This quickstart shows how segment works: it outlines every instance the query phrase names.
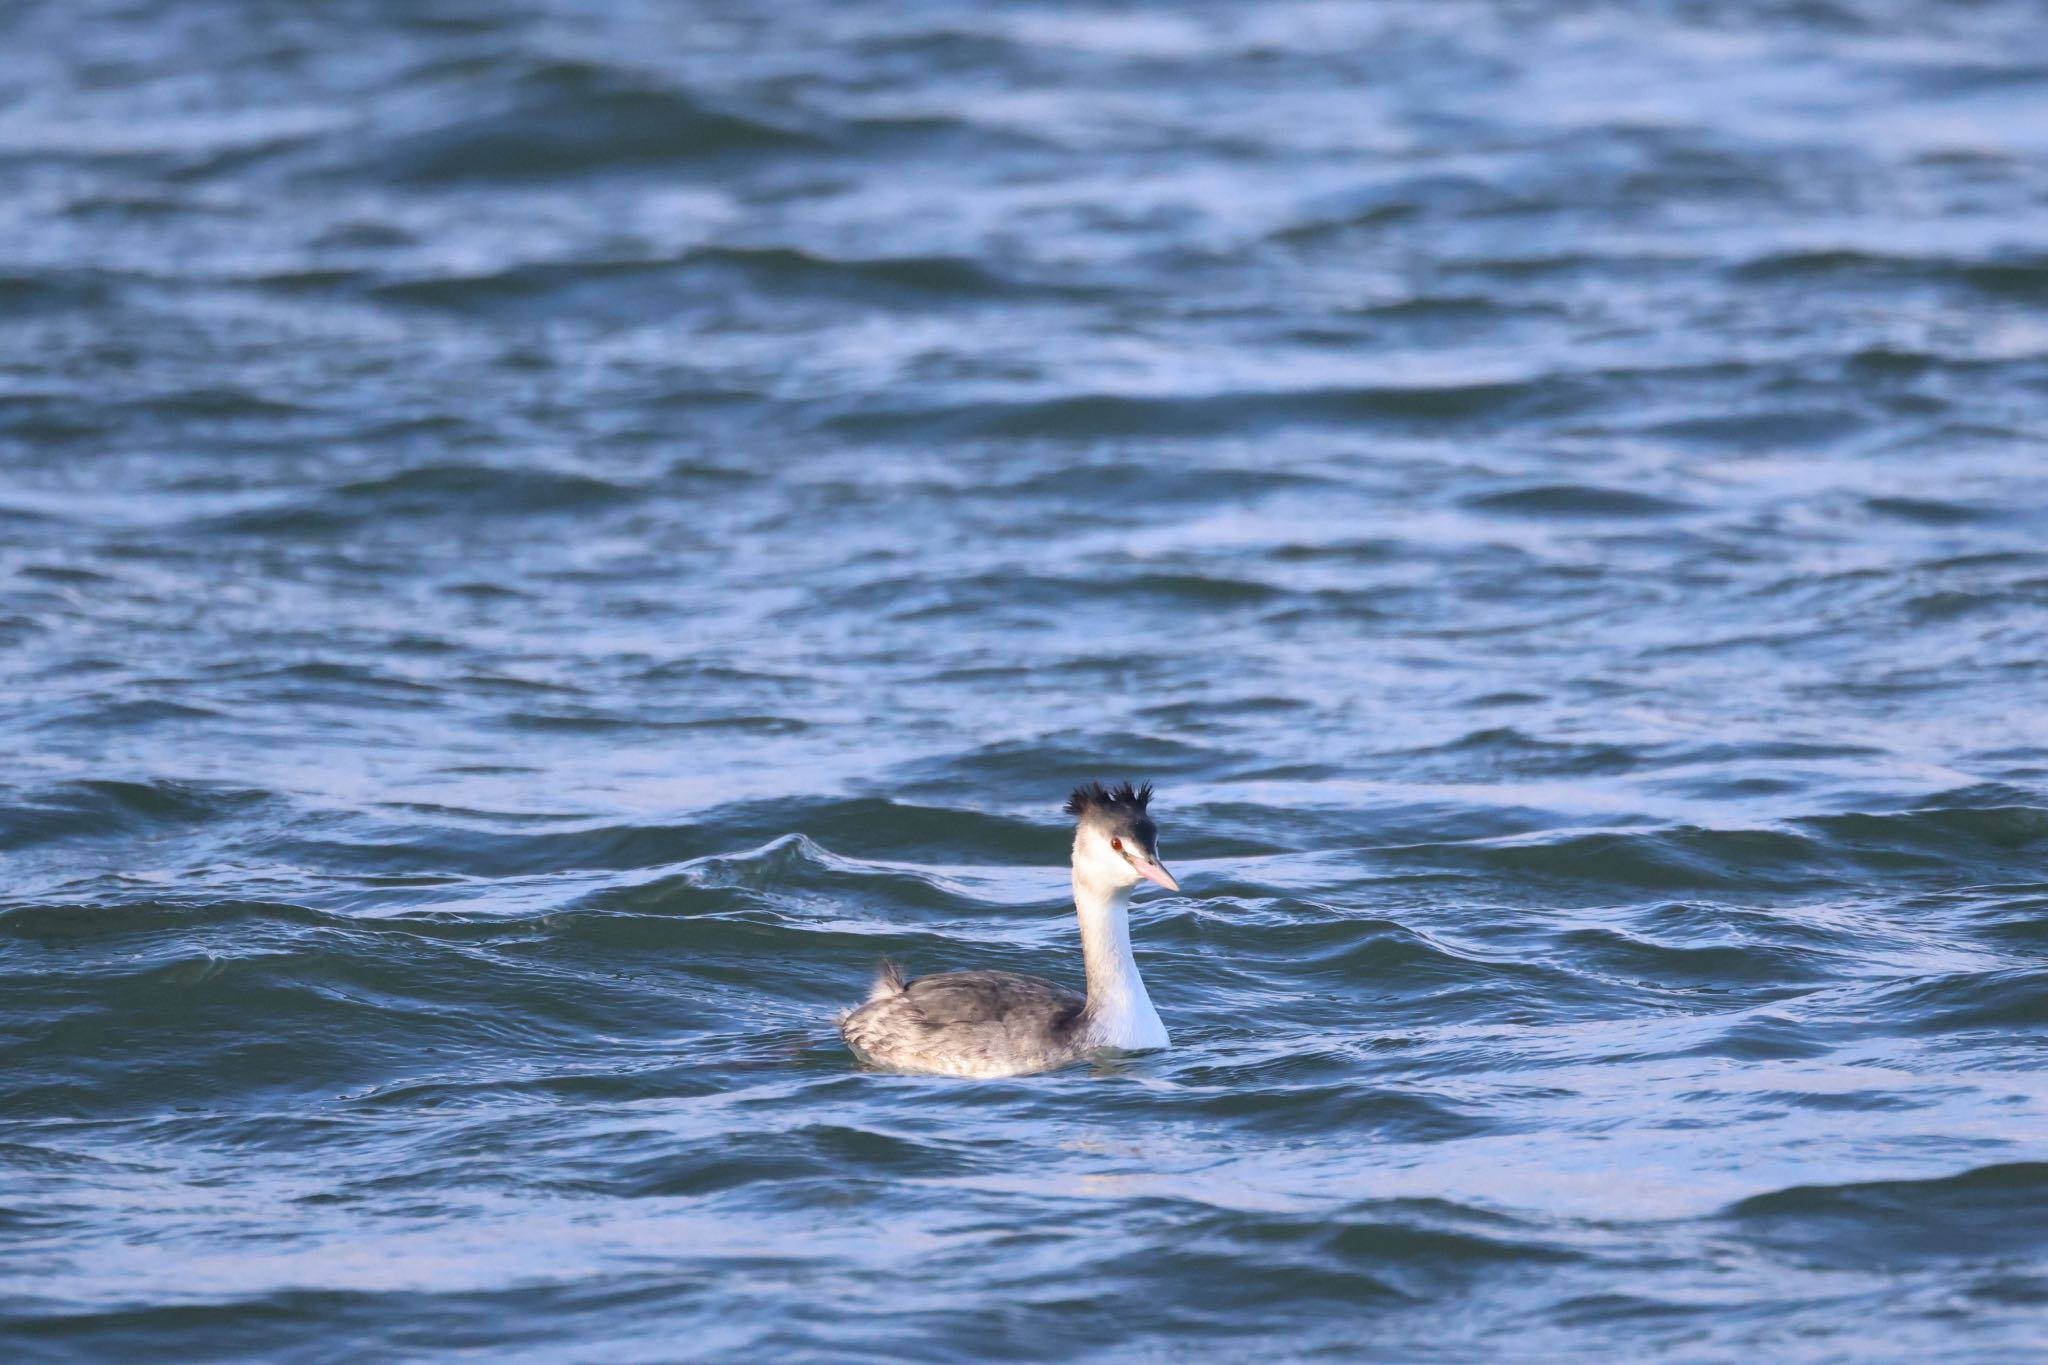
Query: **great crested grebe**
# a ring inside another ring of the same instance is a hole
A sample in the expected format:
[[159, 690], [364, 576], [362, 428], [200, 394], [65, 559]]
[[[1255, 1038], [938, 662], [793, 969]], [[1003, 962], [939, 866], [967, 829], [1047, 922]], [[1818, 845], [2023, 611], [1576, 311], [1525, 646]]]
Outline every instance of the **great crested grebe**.
[[1099, 1050], [1135, 1051], [1168, 1047], [1168, 1034], [1149, 998], [1131, 952], [1127, 911], [1132, 888], [1145, 879], [1177, 892], [1179, 885], [1159, 861], [1156, 826], [1146, 811], [1153, 787], [1125, 784], [1112, 790], [1095, 781], [1075, 789], [1064, 809], [1078, 821], [1072, 850], [1072, 883], [1086, 974], [1085, 1000], [1042, 978], [1001, 971], [953, 972], [907, 980], [886, 960], [866, 1002], [840, 1018], [841, 1033], [858, 1057], [872, 1065], [902, 1072], [986, 1078], [1036, 1073], [1066, 1065]]

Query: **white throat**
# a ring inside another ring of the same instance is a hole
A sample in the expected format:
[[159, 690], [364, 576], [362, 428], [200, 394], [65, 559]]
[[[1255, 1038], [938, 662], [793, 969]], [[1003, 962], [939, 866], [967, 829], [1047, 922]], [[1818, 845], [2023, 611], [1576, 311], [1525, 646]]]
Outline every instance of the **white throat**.
[[1151, 1002], [1130, 948], [1128, 914], [1131, 886], [1098, 886], [1076, 865], [1073, 874], [1073, 888], [1081, 933], [1087, 984], [1087, 1009], [1096, 1046], [1134, 1051], [1167, 1047], [1169, 1042], [1166, 1030]]

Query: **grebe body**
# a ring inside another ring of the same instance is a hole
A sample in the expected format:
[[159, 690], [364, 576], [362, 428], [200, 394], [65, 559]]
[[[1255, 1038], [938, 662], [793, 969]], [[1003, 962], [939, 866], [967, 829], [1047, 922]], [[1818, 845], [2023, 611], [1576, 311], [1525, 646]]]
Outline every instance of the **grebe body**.
[[1153, 789], [1091, 783], [1075, 790], [1065, 808], [1077, 820], [1072, 855], [1072, 880], [1088, 987], [1083, 997], [1039, 977], [1001, 971], [957, 971], [909, 980], [886, 961], [865, 1003], [841, 1017], [841, 1032], [855, 1054], [870, 1065], [900, 1072], [986, 1078], [1044, 1072], [1105, 1050], [1140, 1051], [1167, 1047], [1170, 1038], [1149, 997], [1129, 945], [1128, 910], [1131, 890], [1143, 880], [1177, 891], [1180, 887], [1159, 861], [1157, 829], [1147, 809]]

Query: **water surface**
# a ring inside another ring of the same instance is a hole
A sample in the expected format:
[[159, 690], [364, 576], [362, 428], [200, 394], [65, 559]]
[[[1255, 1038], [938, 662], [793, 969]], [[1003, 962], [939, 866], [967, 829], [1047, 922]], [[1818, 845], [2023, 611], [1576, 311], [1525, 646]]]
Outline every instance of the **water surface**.
[[[12, 1358], [348, 1360], [455, 1349], [527, 1359], [2018, 1358], [2048, 1343], [2048, 480], [2048, 51], [2032, 4], [948, 6], [45, 1], [0, 15], [0, 1337]], [[958, 1083], [863, 1074], [830, 1028], [885, 951], [918, 971], [979, 964], [1079, 979], [1059, 800], [1089, 777], [1149, 779], [1180, 895], [1142, 894], [1134, 935], [1175, 1050], [1023, 1081]]]

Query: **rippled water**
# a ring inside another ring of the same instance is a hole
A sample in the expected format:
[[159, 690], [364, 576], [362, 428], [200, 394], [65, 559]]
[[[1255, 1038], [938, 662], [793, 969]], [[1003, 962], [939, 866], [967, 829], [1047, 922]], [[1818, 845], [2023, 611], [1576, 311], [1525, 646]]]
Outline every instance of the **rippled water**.
[[[2048, 478], [2048, 22], [2031, 3], [1089, 6], [44, 2], [0, 9], [0, 1337], [11, 1357], [346, 1359], [454, 1348], [546, 1359], [1492, 1357], [2012, 1358], [2048, 1344]], [[862, 1073], [831, 1030], [877, 957], [1079, 976], [1059, 800], [1086, 777], [1150, 779], [1180, 895], [1141, 895], [1134, 935], [1174, 1051], [1016, 1082], [962, 1083]]]

